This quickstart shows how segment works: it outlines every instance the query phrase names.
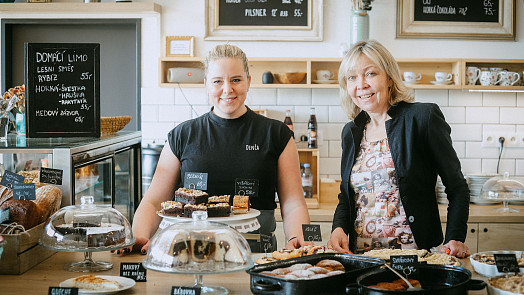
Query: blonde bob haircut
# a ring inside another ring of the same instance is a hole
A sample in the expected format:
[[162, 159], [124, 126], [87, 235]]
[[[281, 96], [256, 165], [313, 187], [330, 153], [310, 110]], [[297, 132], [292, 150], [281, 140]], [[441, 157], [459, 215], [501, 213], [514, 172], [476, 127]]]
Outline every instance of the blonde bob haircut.
[[389, 105], [392, 106], [402, 101], [410, 102], [414, 101], [414, 96], [411, 90], [405, 86], [402, 80], [398, 64], [391, 54], [382, 44], [375, 40], [369, 40], [365, 41], [360, 41], [354, 44], [351, 48], [345, 55], [341, 63], [339, 70], [338, 77], [340, 88], [340, 94], [341, 106], [351, 121], [360, 113], [361, 109], [354, 103], [347, 90], [347, 76], [350, 71], [353, 70], [359, 58], [362, 54], [366, 56], [387, 75], [392, 82], [392, 86], [389, 87], [390, 92], [388, 98]]
[[223, 45], [218, 45], [213, 48], [208, 54], [203, 62], [205, 75], [207, 78], [208, 69], [210, 62], [215, 61], [219, 59], [226, 58], [237, 58], [242, 61], [244, 70], [248, 78], [250, 76], [249, 71], [249, 67], [247, 58], [245, 53], [238, 47], [234, 45], [228, 44], [221, 44]]

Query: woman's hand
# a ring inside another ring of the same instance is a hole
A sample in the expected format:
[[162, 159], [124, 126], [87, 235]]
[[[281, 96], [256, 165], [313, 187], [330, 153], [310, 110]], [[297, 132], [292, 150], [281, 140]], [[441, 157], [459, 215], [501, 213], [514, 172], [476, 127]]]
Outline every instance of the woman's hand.
[[136, 237], [136, 243], [132, 246], [123, 249], [113, 250], [112, 249], [111, 253], [115, 253], [118, 255], [122, 255], [126, 253], [131, 253], [135, 252], [136, 253], [140, 253], [144, 255], [147, 253], [150, 243], [151, 243], [149, 239], [138, 237]]
[[341, 253], [345, 253], [347, 254], [351, 253], [349, 250], [349, 239], [347, 235], [341, 227], [337, 227], [331, 234], [329, 242], [328, 240], [327, 246], [330, 247], [337, 252]]
[[463, 243], [459, 241], [454, 240], [450, 240], [448, 243], [444, 244], [440, 251], [456, 257], [459, 258], [464, 258], [469, 257], [471, 253], [470, 252], [469, 248]]

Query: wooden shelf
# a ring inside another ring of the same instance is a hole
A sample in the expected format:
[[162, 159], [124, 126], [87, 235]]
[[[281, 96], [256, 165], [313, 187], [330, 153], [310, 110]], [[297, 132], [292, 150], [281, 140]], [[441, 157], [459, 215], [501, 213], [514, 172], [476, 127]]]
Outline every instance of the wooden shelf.
[[299, 159], [300, 163], [309, 163], [313, 176], [313, 198], [306, 198], [306, 203], [308, 208], [319, 208], [320, 196], [320, 166], [319, 168], [320, 162], [320, 158], [319, 149], [301, 148], [299, 144], [298, 147]]
[[161, 13], [161, 5], [154, 3], [122, 2], [118, 3], [115, 2], [111, 3], [68, 3], [61, 2], [59, 3], [2, 3], [0, 6], [0, 13], [16, 13], [18, 14], [33, 13], [94, 13], [98, 14], [103, 13], [110, 13], [114, 14], [125, 13], [142, 13], [146, 12], [157, 13]]
[[[483, 90], [524, 91], [524, 86], [491, 86], [467, 85], [466, 72], [466, 66], [489, 67], [500, 67], [523, 74], [524, 68], [524, 60], [514, 59], [509, 60], [501, 59], [397, 59], [401, 72], [412, 71], [422, 74], [422, 78], [418, 84], [407, 86], [414, 89], [460, 89], [467, 90], [472, 89], [481, 91]], [[270, 58], [257, 57], [249, 59], [249, 67], [252, 78], [251, 88], [286, 88], [339, 89], [338, 83], [328, 84], [318, 84], [314, 83], [317, 70], [329, 70], [336, 74], [334, 79], [338, 79], [338, 71], [342, 58]], [[201, 57], [162, 57], [160, 61], [160, 87], [180, 87], [196, 88], [203, 87], [203, 83], [167, 83], [167, 69], [174, 67], [201, 67]], [[262, 74], [268, 71], [273, 73], [284, 72], [306, 72], [306, 77], [300, 84], [262, 84]], [[435, 72], [445, 72], [453, 74], [453, 83], [449, 85], [433, 85]]]

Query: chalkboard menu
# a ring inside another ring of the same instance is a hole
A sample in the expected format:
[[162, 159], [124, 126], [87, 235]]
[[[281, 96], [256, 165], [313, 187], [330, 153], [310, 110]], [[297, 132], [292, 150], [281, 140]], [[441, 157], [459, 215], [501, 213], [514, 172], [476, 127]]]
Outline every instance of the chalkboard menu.
[[28, 137], [100, 137], [100, 44], [82, 43], [25, 43], [25, 73], [26, 95], [26, 120]]
[[218, 26], [248, 26], [303, 27], [307, 28], [310, 25], [308, 21], [309, 9], [309, 2], [314, 0], [289, 0], [273, 1], [269, 0], [265, 1], [256, 0], [210, 0], [213, 1], [218, 1]]
[[499, 23], [499, 0], [484, 0], [480, 1], [462, 0], [415, 0], [414, 5], [414, 21], [441, 21], [464, 22], [484, 22]]

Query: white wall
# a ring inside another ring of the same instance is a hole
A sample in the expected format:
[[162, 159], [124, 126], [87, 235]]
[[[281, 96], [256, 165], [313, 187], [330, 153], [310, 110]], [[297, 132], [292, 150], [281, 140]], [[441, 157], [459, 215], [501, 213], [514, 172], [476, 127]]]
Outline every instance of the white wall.
[[[452, 128], [452, 137], [456, 151], [461, 160], [464, 173], [496, 173], [498, 148], [485, 148], [481, 146], [482, 134], [486, 132], [515, 132], [524, 133], [524, 93], [471, 93], [458, 90], [416, 90], [416, 101], [433, 102], [439, 104]], [[379, 40], [398, 58], [489, 58], [524, 59], [524, 0], [517, 0], [516, 41], [497, 41], [438, 39], [395, 39], [396, 13], [396, 0], [374, 0], [370, 14], [370, 37]], [[270, 117], [283, 121], [286, 108], [291, 108], [297, 137], [305, 133], [310, 106], [315, 106], [320, 129], [321, 171], [322, 177], [339, 178], [341, 148], [340, 143], [340, 133], [347, 119], [338, 104], [338, 89], [250, 89], [247, 103], [250, 107], [268, 109]], [[143, 142], [164, 142], [167, 132], [180, 122], [202, 114], [210, 109], [210, 104], [203, 88], [170, 89], [158, 87], [158, 64], [143, 66], [142, 117]], [[230, 41], [242, 48], [249, 57], [338, 57], [340, 44], [349, 40], [349, 26], [348, 19], [351, 7], [349, 0], [324, 0], [324, 42], [264, 42]], [[161, 41], [159, 57], [164, 55], [164, 44], [165, 36], [191, 35], [196, 37], [195, 56], [203, 56], [215, 45], [224, 42], [211, 42], [202, 40], [205, 33], [204, 0], [156, 0], [162, 6]], [[507, 171], [514, 175], [524, 175], [524, 148], [506, 148], [501, 156], [500, 171]], [[154, 2], [147, 0], [136, 0], [133, 2]], [[152, 61], [152, 57], [148, 55], [147, 60]]]

